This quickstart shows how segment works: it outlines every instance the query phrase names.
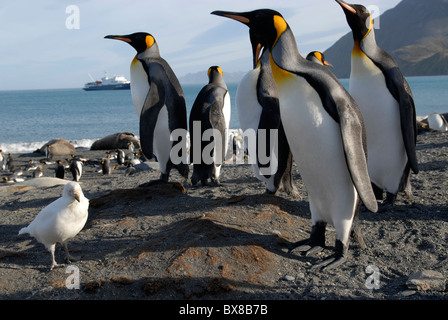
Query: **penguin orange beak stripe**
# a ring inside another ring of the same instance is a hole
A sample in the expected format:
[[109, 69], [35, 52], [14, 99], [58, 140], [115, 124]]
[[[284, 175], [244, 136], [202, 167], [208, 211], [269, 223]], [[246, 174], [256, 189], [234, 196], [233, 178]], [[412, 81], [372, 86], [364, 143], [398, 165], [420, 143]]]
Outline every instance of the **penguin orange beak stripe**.
[[239, 15], [236, 13], [227, 12], [223, 11], [213, 11], [212, 14], [213, 14], [226, 17], [240, 22], [246, 24], [246, 25], [250, 23], [250, 20], [246, 17]]
[[356, 14], [356, 10], [349, 5], [343, 1], [339, 0], [336, 0], [342, 7], [354, 14]]
[[227, 17], [243, 23], [245, 24], [249, 24], [250, 22], [250, 20], [248, 18], [240, 16], [234, 15], [224, 15]]

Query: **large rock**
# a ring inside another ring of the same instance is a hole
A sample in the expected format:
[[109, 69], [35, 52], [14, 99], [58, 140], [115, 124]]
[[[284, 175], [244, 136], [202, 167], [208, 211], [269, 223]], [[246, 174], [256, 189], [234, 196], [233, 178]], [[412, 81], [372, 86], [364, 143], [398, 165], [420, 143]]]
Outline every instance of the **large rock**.
[[429, 270], [425, 270], [414, 273], [410, 276], [406, 283], [407, 287], [410, 289], [421, 291], [427, 291], [427, 290], [443, 292], [446, 286], [446, 281], [444, 277], [440, 272]]
[[94, 142], [91, 147], [91, 150], [101, 150], [124, 149], [128, 149], [128, 143], [132, 141], [136, 149], [140, 148], [140, 143], [138, 138], [134, 134], [126, 132], [121, 132], [123, 133], [118, 133], [109, 135], [105, 137]]
[[75, 147], [70, 143], [67, 140], [59, 138], [56, 138], [51, 140], [43, 145], [40, 149], [36, 150], [36, 152], [40, 153], [44, 155], [45, 155], [47, 145], [48, 146], [50, 146], [50, 152], [51, 156], [61, 156], [70, 155], [75, 153]]

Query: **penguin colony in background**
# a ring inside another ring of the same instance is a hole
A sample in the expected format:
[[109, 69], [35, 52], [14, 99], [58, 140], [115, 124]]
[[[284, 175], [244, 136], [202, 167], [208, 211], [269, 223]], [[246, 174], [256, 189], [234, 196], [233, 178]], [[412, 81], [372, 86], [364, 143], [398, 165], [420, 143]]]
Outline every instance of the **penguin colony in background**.
[[[392, 207], [399, 191], [409, 191], [409, 172], [419, 173], [416, 155], [416, 123], [415, 108], [409, 86], [392, 58], [376, 45], [371, 14], [364, 7], [336, 0], [343, 10], [353, 34], [354, 44], [349, 94], [327, 66], [331, 66], [321, 52], [313, 51], [304, 58], [300, 54], [291, 28], [279, 12], [268, 9], [245, 12], [215, 11], [211, 14], [239, 21], [248, 27], [253, 56], [253, 68], [240, 82], [236, 95], [236, 107], [242, 129], [256, 132], [254, 147], [248, 146], [249, 157], [256, 160], [252, 165], [254, 175], [265, 184], [267, 193], [284, 192], [297, 195], [291, 173], [294, 159], [308, 193], [312, 224], [309, 238], [295, 243], [289, 250], [310, 256], [324, 250], [327, 223], [334, 226], [336, 235], [334, 254], [312, 267], [330, 269], [340, 266], [346, 260], [351, 237], [364, 245], [358, 221], [361, 204], [374, 213], [378, 211], [378, 200], [382, 200], [382, 193], [386, 192], [385, 207]], [[138, 32], [127, 35], [109, 35], [104, 38], [124, 41], [138, 51], [131, 63], [131, 92], [134, 105], [140, 120], [140, 139], [144, 157], [157, 159], [161, 175], [157, 182], [168, 182], [171, 169], [176, 168], [187, 182], [194, 185], [199, 181], [206, 186], [208, 179], [220, 184], [220, 168], [227, 150], [227, 141], [230, 118], [230, 99], [221, 68], [213, 65], [208, 71], [209, 81], [198, 94], [190, 114], [190, 163], [194, 166], [191, 181], [187, 161], [172, 162], [172, 150], [186, 150], [186, 138], [172, 141], [171, 136], [178, 128], [187, 132], [187, 118], [184, 94], [177, 78], [167, 62], [161, 56], [155, 39], [150, 33]], [[110, 161], [107, 157], [102, 163], [103, 174], [110, 174]], [[211, 155], [209, 162], [194, 159], [194, 153]], [[215, 129], [206, 144], [201, 139], [206, 129]], [[261, 158], [260, 147], [261, 131], [265, 140], [265, 157]], [[63, 165], [58, 161], [56, 175], [63, 178]], [[82, 173], [72, 170], [74, 179], [78, 181]], [[116, 161], [125, 164], [121, 150]], [[201, 126], [198, 132], [193, 131], [195, 122]], [[214, 149], [207, 149], [210, 141], [214, 142]]]

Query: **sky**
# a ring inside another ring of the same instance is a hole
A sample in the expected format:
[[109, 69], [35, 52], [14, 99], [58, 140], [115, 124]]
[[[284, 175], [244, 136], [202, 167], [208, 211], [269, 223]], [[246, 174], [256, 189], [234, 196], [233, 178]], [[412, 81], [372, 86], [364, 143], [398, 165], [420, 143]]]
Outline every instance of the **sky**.
[[[50, 89], [55, 88], [79, 88], [92, 79], [101, 79], [106, 71], [109, 76], [120, 75], [130, 78], [129, 65], [136, 53], [130, 45], [120, 41], [104, 39], [107, 34], [122, 35], [137, 32], [147, 32], [153, 35], [159, 46], [161, 55], [170, 65], [178, 77], [207, 70], [211, 65], [219, 65], [226, 72], [248, 71], [252, 66], [251, 50], [247, 27], [235, 21], [210, 14], [213, 10], [248, 11], [263, 8], [278, 10], [285, 18], [295, 35], [299, 50], [303, 56], [314, 50], [324, 51], [350, 30], [342, 10], [334, 0], [227, 0], [223, 1], [175, 0], [154, 1], [150, 0], [18, 0], [14, 1], [0, 0], [0, 90]], [[356, 2], [368, 6], [375, 5], [381, 13], [396, 6], [401, 0], [360, 0]]]

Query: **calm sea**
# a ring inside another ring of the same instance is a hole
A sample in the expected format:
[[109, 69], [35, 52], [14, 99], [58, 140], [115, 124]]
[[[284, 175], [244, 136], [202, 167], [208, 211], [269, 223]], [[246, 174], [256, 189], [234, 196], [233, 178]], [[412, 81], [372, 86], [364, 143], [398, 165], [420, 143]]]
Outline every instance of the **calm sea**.
[[[77, 147], [89, 148], [93, 141], [111, 134], [119, 132], [130, 132], [139, 135], [139, 121], [133, 105], [130, 91], [87, 91], [80, 89], [71, 89], [9, 91], [0, 91], [0, 148], [6, 152], [19, 153], [34, 151], [48, 141], [54, 138], [62, 138], [68, 140]], [[418, 116], [426, 116], [432, 113], [448, 113], [448, 76], [436, 76], [434, 77], [411, 77], [407, 78], [413, 92]], [[197, 95], [203, 85], [183, 85], [188, 114]], [[234, 99], [238, 84], [228, 84], [232, 100], [231, 129], [240, 128]], [[341, 79], [342, 84], [348, 89], [348, 79]]]

